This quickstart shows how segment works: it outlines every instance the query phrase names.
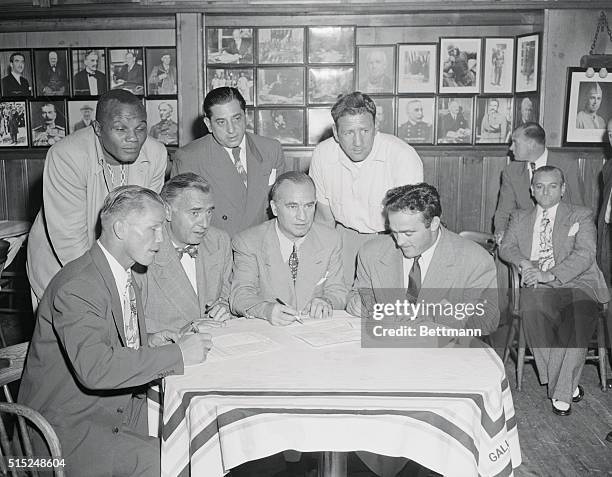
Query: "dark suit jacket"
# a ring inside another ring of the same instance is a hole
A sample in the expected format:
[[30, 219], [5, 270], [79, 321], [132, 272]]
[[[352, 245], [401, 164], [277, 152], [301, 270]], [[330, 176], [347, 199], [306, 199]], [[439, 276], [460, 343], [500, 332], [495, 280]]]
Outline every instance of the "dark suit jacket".
[[[85, 68], [75, 74], [73, 80], [74, 95], [90, 95], [91, 93], [88, 80], [88, 74]], [[97, 83], [98, 92], [99, 96], [107, 91], [106, 75], [100, 71], [96, 70], [95, 74], [95, 78]]]
[[285, 161], [280, 143], [274, 140], [246, 132], [247, 164], [247, 190], [244, 185], [228, 153], [214, 138], [212, 134], [196, 140], [177, 150], [173, 163], [171, 176], [186, 172], [193, 172], [203, 177], [211, 184], [215, 197], [215, 207], [212, 225], [225, 231], [232, 235], [263, 222], [269, 218], [267, 214], [269, 189], [276, 177], [285, 172]]
[[[89, 251], [63, 268], [50, 283], [39, 306], [36, 324], [25, 365], [18, 401], [38, 411], [47, 418], [58, 434], [69, 475], [110, 476], [112, 472], [112, 458], [117, 440], [113, 429], [126, 425], [138, 433], [147, 435], [146, 399], [134, 397], [135, 393], [143, 391], [147, 384], [171, 374], [181, 374], [183, 370], [182, 354], [177, 344], [154, 348], [148, 348], [145, 323], [138, 288], [136, 292], [141, 347], [137, 350], [126, 348], [121, 301], [108, 261], [97, 243]], [[35, 455], [45, 455], [46, 451], [39, 450]]]
[[603, 186], [601, 205], [598, 217], [597, 230], [597, 262], [604, 275], [606, 281], [610, 286], [612, 278], [612, 254], [610, 249], [611, 245], [610, 236], [610, 225], [605, 223], [605, 214], [609, 198], [612, 191], [612, 160], [607, 160], [602, 170]]
[[445, 115], [440, 118], [439, 135], [440, 138], [444, 138], [449, 131], [456, 131], [460, 129], [468, 129], [470, 128], [462, 113], [463, 112], [459, 112], [454, 119], [452, 117], [450, 113]]
[[2, 96], [28, 96], [32, 95], [28, 80], [23, 76], [21, 76], [21, 84], [19, 84], [13, 75], [9, 73], [9, 74], [2, 79]]

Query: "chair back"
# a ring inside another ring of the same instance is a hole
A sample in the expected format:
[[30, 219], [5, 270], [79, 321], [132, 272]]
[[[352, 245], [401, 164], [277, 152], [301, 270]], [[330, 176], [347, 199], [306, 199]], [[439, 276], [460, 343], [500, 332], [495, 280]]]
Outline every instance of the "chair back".
[[494, 235], [489, 233], [476, 231], [463, 231], [458, 234], [462, 237], [473, 241], [477, 243], [490, 253], [494, 258], [496, 253], [497, 247], [497, 243]]

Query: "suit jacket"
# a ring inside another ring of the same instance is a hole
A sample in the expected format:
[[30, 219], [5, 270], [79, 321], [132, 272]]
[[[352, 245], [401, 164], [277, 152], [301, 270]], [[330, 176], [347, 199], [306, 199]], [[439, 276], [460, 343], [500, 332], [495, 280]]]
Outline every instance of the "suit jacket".
[[612, 254], [610, 248], [610, 226], [605, 221], [605, 215], [608, 201], [612, 192], [612, 160], [607, 160], [602, 170], [603, 188], [602, 198], [600, 210], [598, 215], [597, 230], [597, 262], [604, 275], [607, 283], [610, 284], [612, 280]]
[[171, 176], [186, 172], [193, 172], [205, 178], [212, 186], [215, 196], [215, 207], [212, 225], [226, 231], [232, 236], [236, 233], [263, 222], [269, 218], [267, 211], [269, 190], [276, 177], [285, 172], [285, 161], [280, 143], [274, 140], [246, 132], [247, 182], [248, 186], [246, 190], [233, 162], [227, 152], [214, 138], [211, 134], [190, 143], [176, 151]]
[[[482, 334], [488, 334], [496, 330], [499, 322], [499, 315], [496, 266], [491, 256], [479, 245], [442, 227], [440, 231], [441, 235], [421, 287], [417, 302], [434, 303], [482, 303], [484, 311], [481, 316], [474, 315], [466, 320], [448, 316], [427, 313], [418, 315], [414, 321], [430, 321], [454, 328], [468, 326], [482, 330]], [[367, 242], [359, 249], [356, 278], [348, 300], [361, 300], [367, 312], [371, 314], [374, 303], [394, 303], [398, 300], [403, 301], [406, 297], [406, 288], [404, 284], [403, 255], [390, 235], [383, 235]]]
[[[494, 218], [494, 226], [495, 232], [505, 231], [507, 227], [510, 215], [514, 209], [531, 209], [535, 203], [531, 195], [528, 167], [527, 162], [512, 161], [503, 169], [501, 177], [501, 184], [497, 207]], [[580, 179], [577, 161], [566, 157], [558, 153], [548, 150], [547, 165], [555, 166], [563, 170], [566, 183], [566, 191], [562, 201], [578, 205], [584, 205], [584, 187]]]
[[[590, 297], [602, 303], [609, 302], [610, 296], [603, 275], [597, 266], [595, 259], [596, 251], [596, 232], [591, 210], [585, 207], [560, 202], [557, 209], [552, 236], [555, 265], [549, 271], [556, 276], [556, 280], [548, 285], [555, 287], [572, 288], [578, 288], [585, 291]], [[510, 222], [499, 251], [501, 258], [518, 266], [522, 260], [530, 260], [533, 234], [537, 210], [535, 206], [528, 210], [516, 210], [512, 215]]]
[[134, 273], [136, 280], [142, 284], [144, 307], [148, 331], [153, 333], [166, 329], [178, 330], [188, 323], [206, 315], [205, 306], [220, 303], [228, 305], [229, 290], [230, 286], [229, 281], [232, 264], [230, 239], [226, 232], [210, 227], [198, 249], [198, 254], [195, 259], [196, 269], [197, 295], [181, 264], [177, 253], [168, 234], [167, 225], [163, 231], [164, 239], [152, 264], [148, 266], [145, 273]]
[[[74, 95], [91, 95], [90, 87], [88, 80], [88, 74], [85, 68], [75, 74], [73, 80]], [[107, 90], [106, 75], [100, 71], [96, 70], [94, 74], [97, 84], [98, 91], [98, 95], [104, 94]]]
[[300, 311], [313, 297], [322, 297], [330, 300], [334, 309], [344, 309], [347, 292], [343, 279], [342, 258], [342, 238], [336, 231], [318, 223], [313, 224], [304, 241], [298, 250], [299, 265], [295, 285], [292, 280], [288, 264], [283, 262], [274, 219], [252, 228], [235, 236], [232, 242], [234, 253], [233, 277], [230, 296], [230, 305], [234, 314], [243, 316], [268, 317], [277, 298]]
[[32, 92], [27, 79], [22, 75], [20, 79], [22, 84], [19, 83], [11, 73], [10, 73], [2, 79], [2, 96], [31, 96]]
[[91, 121], [89, 125], [84, 124], [84, 120], [80, 120], [73, 125], [73, 131], [77, 131], [81, 129], [83, 129], [91, 125]]
[[[149, 383], [171, 374], [183, 374], [182, 354], [177, 344], [149, 349], [139, 290], [135, 286], [141, 347], [137, 350], [126, 348], [121, 300], [108, 261], [97, 243], [88, 252], [65, 267], [51, 282], [39, 307], [35, 328], [26, 360], [19, 393], [18, 401], [40, 412], [51, 424], [58, 434], [69, 475], [111, 476], [113, 449], [117, 444], [115, 428], [127, 425], [138, 433], [147, 436], [146, 399], [133, 395], [144, 391]], [[45, 455], [47, 450], [39, 449], [35, 455]]]
[[456, 131], [460, 129], [469, 129], [469, 126], [462, 113], [463, 112], [458, 112], [454, 120], [450, 113], [445, 115], [440, 118], [439, 135], [440, 138], [444, 138], [449, 131]]

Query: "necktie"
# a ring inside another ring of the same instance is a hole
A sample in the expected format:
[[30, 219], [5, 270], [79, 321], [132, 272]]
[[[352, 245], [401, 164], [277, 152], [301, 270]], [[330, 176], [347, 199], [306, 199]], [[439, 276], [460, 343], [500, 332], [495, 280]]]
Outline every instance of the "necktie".
[[295, 282], [296, 281], [299, 262], [298, 258], [296, 245], [294, 241], [292, 252], [289, 257], [288, 263], [293, 281]]
[[184, 253], [186, 253], [192, 258], [196, 258], [198, 254], [198, 245], [196, 244], [190, 244], [192, 245], [187, 245], [184, 247], [175, 247], [178, 254], [178, 255], [180, 261]]
[[419, 255], [414, 257], [412, 266], [409, 275], [408, 285], [406, 295], [407, 300], [411, 303], [416, 303], [417, 301], [421, 286], [421, 270], [419, 262], [421, 256]]
[[234, 163], [237, 170], [245, 186], [246, 188], [247, 186], [247, 173], [244, 168], [240, 160], [240, 149], [242, 149], [238, 146], [239, 147], [232, 148], [232, 154]]
[[128, 271], [128, 276], [124, 296], [124, 328], [127, 346], [134, 349], [138, 349], [140, 345], [137, 315], [137, 310], [135, 294], [132, 282], [132, 276], [131, 271]]
[[536, 169], [536, 166], [534, 162], [529, 162], [530, 172], [530, 177], [533, 178], [533, 175]]
[[552, 237], [552, 227], [550, 219], [548, 215], [548, 211], [544, 208], [540, 224], [539, 244], [540, 248], [539, 253], [538, 266], [542, 271], [546, 271], [555, 266], [554, 259]]

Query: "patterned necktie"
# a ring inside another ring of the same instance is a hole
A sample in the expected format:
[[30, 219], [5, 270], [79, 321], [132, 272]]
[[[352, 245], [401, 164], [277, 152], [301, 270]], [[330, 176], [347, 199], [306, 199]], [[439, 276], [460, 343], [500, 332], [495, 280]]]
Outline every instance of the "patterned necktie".
[[534, 162], [529, 162], [529, 166], [532, 174], [532, 176], [535, 171], [536, 169], [536, 166]]
[[179, 260], [181, 260], [184, 253], [186, 253], [192, 258], [196, 258], [198, 254], [198, 245], [196, 244], [189, 244], [191, 245], [187, 245], [184, 247], [175, 247], [176, 251], [177, 251]]
[[552, 228], [551, 221], [548, 215], [548, 210], [544, 209], [542, 213], [542, 216], [540, 224], [539, 245], [539, 252], [538, 267], [543, 271], [547, 271], [555, 265], [553, 250], [552, 235]]
[[247, 186], [247, 173], [244, 168], [240, 160], [240, 152], [241, 148], [239, 146], [232, 149], [232, 154], [234, 163], [237, 170], [246, 188]]
[[292, 252], [289, 257], [289, 259], [288, 263], [293, 281], [295, 282], [296, 281], [299, 262], [298, 258], [296, 245], [294, 241]]
[[408, 285], [406, 293], [406, 299], [411, 303], [416, 303], [417, 301], [421, 286], [421, 270], [419, 262], [421, 256], [419, 255], [413, 258], [413, 263], [409, 275]]
[[124, 295], [124, 327], [126, 342], [127, 346], [134, 349], [138, 349], [140, 346], [139, 334], [137, 316], [137, 308], [134, 288], [132, 282], [131, 269], [128, 273]]

